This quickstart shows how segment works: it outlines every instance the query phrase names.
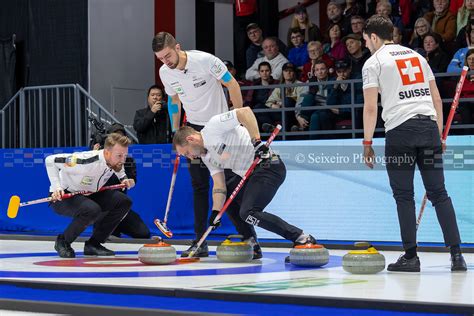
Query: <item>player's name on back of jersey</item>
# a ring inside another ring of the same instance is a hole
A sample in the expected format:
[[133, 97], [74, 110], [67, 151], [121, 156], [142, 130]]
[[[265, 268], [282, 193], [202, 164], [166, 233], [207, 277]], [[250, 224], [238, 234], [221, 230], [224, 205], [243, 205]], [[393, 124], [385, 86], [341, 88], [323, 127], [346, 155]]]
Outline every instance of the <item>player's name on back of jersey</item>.
[[392, 56], [397, 56], [411, 54], [414, 52], [411, 50], [405, 50], [403, 51], [392, 51], [388, 53]]
[[400, 100], [407, 99], [415, 97], [426, 96], [430, 96], [430, 89], [428, 88], [423, 88], [421, 89], [414, 89], [405, 91], [401, 91], [399, 92], [399, 96]]

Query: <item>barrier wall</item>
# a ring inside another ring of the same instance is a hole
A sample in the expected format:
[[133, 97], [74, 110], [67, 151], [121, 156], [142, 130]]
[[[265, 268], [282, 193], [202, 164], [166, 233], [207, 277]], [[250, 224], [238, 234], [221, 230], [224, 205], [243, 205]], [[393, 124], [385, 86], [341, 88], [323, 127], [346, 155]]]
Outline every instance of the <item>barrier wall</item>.
[[[373, 144], [379, 160], [374, 170], [367, 169], [360, 160], [361, 150], [360, 140], [341, 140], [275, 142], [273, 148], [280, 153], [287, 167], [287, 178], [267, 210], [278, 215], [322, 240], [351, 240], [400, 241], [396, 208], [383, 164], [383, 139], [376, 139]], [[0, 150], [1, 181], [0, 188], [0, 231], [57, 234], [67, 225], [69, 219], [55, 214], [45, 203], [21, 208], [16, 219], [8, 219], [6, 212], [10, 196], [16, 194], [24, 201], [40, 198], [48, 195], [49, 183], [44, 165], [44, 158], [52, 153], [81, 151], [81, 148], [48, 148], [42, 149]], [[137, 161], [138, 182], [136, 187], [128, 192], [133, 200], [133, 209], [139, 213], [154, 233], [159, 234], [158, 230], [153, 224], [153, 218], [163, 218], [172, 170], [171, 145], [135, 145], [130, 148], [130, 153]], [[463, 242], [474, 244], [474, 136], [451, 136], [448, 141], [450, 146], [445, 156], [446, 185], [454, 204]], [[185, 159], [179, 169], [175, 192], [168, 223], [174, 234], [193, 234], [193, 222], [192, 191]], [[433, 207], [429, 202], [418, 235], [421, 242], [442, 242], [442, 236]], [[419, 173], [415, 174], [415, 199], [418, 210], [424, 191]], [[221, 235], [235, 232], [226, 217], [222, 226], [214, 233]], [[260, 238], [281, 238], [261, 229], [257, 229]]]

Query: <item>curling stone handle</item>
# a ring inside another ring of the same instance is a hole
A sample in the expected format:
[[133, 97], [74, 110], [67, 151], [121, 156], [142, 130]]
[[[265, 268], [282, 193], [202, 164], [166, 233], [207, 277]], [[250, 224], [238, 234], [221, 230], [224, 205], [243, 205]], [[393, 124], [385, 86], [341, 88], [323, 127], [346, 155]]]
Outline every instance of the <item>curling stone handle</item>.
[[243, 240], [243, 235], [241, 235], [235, 234], [237, 235], [228, 235], [227, 239], [239, 239], [240, 241]]

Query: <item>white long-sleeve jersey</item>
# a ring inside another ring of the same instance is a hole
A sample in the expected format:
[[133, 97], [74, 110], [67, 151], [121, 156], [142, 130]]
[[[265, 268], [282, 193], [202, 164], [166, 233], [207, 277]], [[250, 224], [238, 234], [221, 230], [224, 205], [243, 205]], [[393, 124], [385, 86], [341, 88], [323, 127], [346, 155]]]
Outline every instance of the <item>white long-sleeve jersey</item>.
[[66, 190], [70, 192], [83, 191], [98, 191], [108, 180], [111, 176], [115, 173], [120, 180], [127, 179], [123, 166], [121, 171], [116, 172], [108, 166], [105, 160], [103, 150], [95, 150], [82, 152], [63, 154], [57, 154], [46, 157], [45, 161], [47, 172], [50, 182], [50, 192], [60, 189]]

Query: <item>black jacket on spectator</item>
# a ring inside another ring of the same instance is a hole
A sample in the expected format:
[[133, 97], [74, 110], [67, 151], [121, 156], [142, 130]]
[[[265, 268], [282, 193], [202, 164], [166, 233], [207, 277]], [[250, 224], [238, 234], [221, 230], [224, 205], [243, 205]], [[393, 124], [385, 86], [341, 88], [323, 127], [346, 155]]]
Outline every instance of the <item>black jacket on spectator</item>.
[[448, 66], [451, 60], [448, 54], [438, 47], [437, 49], [432, 52], [428, 54], [427, 59], [428, 57], [428, 62], [431, 68], [434, 73], [445, 72], [446, 72]]
[[354, 74], [360, 74], [362, 73], [362, 69], [365, 62], [365, 61], [369, 59], [371, 55], [370, 51], [366, 48], [363, 48], [362, 51], [363, 55], [359, 58], [356, 58], [354, 57], [350, 54], [348, 54], [349, 59], [351, 60], [351, 65], [353, 75]]
[[[255, 90], [247, 90], [247, 94], [245, 95], [244, 102], [246, 106], [250, 106], [252, 108], [266, 108], [265, 104], [267, 100], [271, 94], [273, 90], [274, 89], [259, 89]], [[262, 85], [262, 81], [261, 79], [257, 79], [252, 82], [252, 86], [260, 86]], [[271, 85], [279, 83], [272, 78], [270, 78], [269, 83]]]
[[149, 144], [170, 143], [170, 124], [168, 116], [168, 112], [166, 106], [156, 113], [152, 112], [149, 106], [147, 107], [143, 109], [137, 110], [135, 114], [133, 127], [137, 132], [137, 136], [140, 144]]

